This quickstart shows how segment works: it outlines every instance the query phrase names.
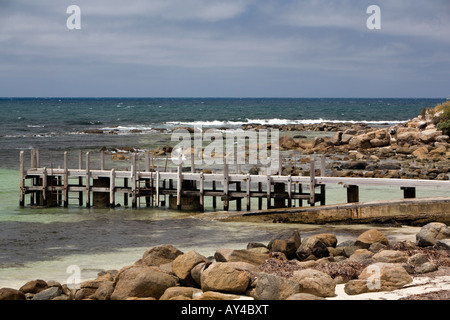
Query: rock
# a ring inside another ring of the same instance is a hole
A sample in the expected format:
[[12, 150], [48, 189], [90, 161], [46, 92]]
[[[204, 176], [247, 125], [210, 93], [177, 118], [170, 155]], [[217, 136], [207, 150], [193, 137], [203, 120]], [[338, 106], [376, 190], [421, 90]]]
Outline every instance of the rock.
[[246, 249], [263, 248], [268, 248], [263, 243], [255, 242], [249, 242], [247, 245]]
[[194, 280], [191, 275], [191, 270], [198, 264], [202, 262], [206, 263], [210, 261], [207, 258], [200, 254], [194, 251], [187, 251], [187, 252], [179, 256], [173, 260], [172, 266], [172, 270], [175, 275], [179, 278], [182, 285], [189, 286], [193, 286], [196, 284]]
[[419, 137], [418, 137], [420, 141], [427, 144], [431, 143], [435, 141], [437, 137], [442, 135], [442, 131], [437, 131], [434, 129], [428, 129], [430, 130], [425, 130], [419, 133]]
[[253, 298], [256, 300], [284, 300], [293, 295], [294, 294], [299, 293], [300, 285], [296, 282], [286, 278], [272, 274], [265, 273], [261, 273], [258, 278], [255, 289], [252, 294]]
[[319, 297], [312, 294], [306, 293], [296, 293], [285, 299], [288, 300], [326, 300], [325, 298]]
[[426, 254], [422, 253], [418, 253], [414, 255], [410, 257], [409, 256], [407, 263], [413, 266], [419, 266], [427, 262], [429, 262], [429, 260]]
[[412, 278], [403, 267], [398, 264], [384, 263], [377, 263], [369, 266], [361, 273], [358, 279], [347, 282], [343, 290], [349, 295], [361, 294], [369, 292], [390, 291], [399, 289], [412, 282]]
[[240, 296], [236, 295], [220, 293], [220, 292], [209, 291], [204, 293], [198, 297], [194, 298], [194, 300], [235, 300], [240, 298]]
[[436, 244], [436, 248], [440, 250], [450, 250], [450, 239], [443, 239], [441, 240], [437, 240]]
[[427, 146], [423, 146], [418, 148], [413, 152], [412, 151], [412, 155], [417, 158], [421, 159], [426, 158], [429, 152], [429, 147]]
[[220, 249], [216, 251], [214, 256], [217, 262], [245, 262], [259, 266], [265, 262], [269, 258], [269, 254], [265, 253], [261, 253], [250, 250], [242, 249], [243, 250], [224, 249]]
[[386, 245], [390, 244], [386, 236], [376, 229], [371, 229], [366, 231], [359, 236], [355, 242], [355, 245], [367, 249], [374, 243], [380, 242], [381, 243], [385, 245]]
[[300, 284], [299, 292], [312, 294], [316, 296], [323, 297], [335, 297], [335, 289], [336, 285], [332, 278], [327, 274], [323, 272], [317, 270], [311, 269], [305, 269], [303, 270], [295, 271], [291, 280], [296, 282]]
[[160, 298], [167, 288], [176, 286], [178, 283], [178, 279], [172, 275], [162, 272], [157, 267], [139, 266], [128, 266], [120, 270], [115, 281], [115, 287], [111, 297], [112, 300], [124, 300], [129, 297], [135, 297], [139, 298], [152, 297], [156, 299]]
[[20, 288], [19, 290], [24, 293], [29, 293], [36, 294], [48, 288], [48, 284], [43, 280], [37, 279], [39, 280], [33, 280], [26, 283], [21, 287]]
[[61, 295], [62, 291], [60, 287], [52, 287], [41, 291], [33, 296], [32, 300], [51, 300]]
[[269, 241], [268, 248], [271, 252], [283, 252], [288, 259], [295, 257], [297, 250], [301, 243], [301, 236], [299, 230], [288, 230], [277, 235]]
[[419, 134], [418, 130], [409, 130], [411, 131], [397, 132], [396, 136], [396, 140], [399, 142], [410, 142], [417, 141], [419, 136]]
[[408, 260], [409, 256], [406, 252], [394, 250], [382, 250], [374, 255], [372, 258], [377, 262], [394, 263], [406, 263]]
[[366, 161], [356, 160], [352, 160], [350, 161], [344, 162], [341, 166], [342, 169], [363, 170], [365, 169], [367, 165]]
[[327, 247], [331, 247], [335, 248], [337, 245], [337, 239], [335, 235], [331, 233], [322, 233], [320, 234], [314, 235], [314, 237], [319, 238]]
[[201, 274], [203, 270], [206, 266], [210, 264], [209, 262], [207, 263], [200, 263], [195, 266], [191, 269], [191, 276], [192, 278], [198, 286], [201, 286]]
[[374, 253], [373, 253], [366, 249], [358, 249], [354, 251], [354, 252], [348, 259], [352, 261], [356, 262], [360, 264], [368, 266], [369, 265], [373, 263], [374, 261], [372, 257], [374, 256]]
[[297, 142], [291, 137], [289, 136], [284, 135], [279, 138], [279, 145], [281, 150], [289, 150], [296, 149], [298, 146]]
[[1, 288], [0, 291], [0, 301], [5, 300], [26, 300], [25, 294], [22, 291], [10, 288]]
[[438, 240], [446, 239], [450, 239], [450, 228], [446, 224], [438, 222], [433, 222], [427, 224], [420, 229], [419, 233], [416, 234], [416, 244], [421, 247], [432, 246], [436, 244]]
[[315, 236], [311, 236], [304, 239], [301, 244], [299, 248], [297, 249], [296, 254], [299, 260], [314, 259], [318, 259], [329, 256], [329, 252], [327, 246], [323, 240], [319, 237]]
[[367, 249], [370, 251], [374, 253], [375, 253], [379, 252], [387, 247], [386, 245], [379, 242], [377, 242], [372, 244], [371, 244], [369, 248]]
[[247, 290], [250, 280], [244, 271], [237, 270], [226, 262], [214, 262], [209, 265], [201, 274], [201, 287], [203, 291], [216, 291], [228, 293], [236, 293], [238, 294], [243, 293]]
[[160, 298], [160, 300], [170, 300], [176, 297], [178, 297], [182, 296], [187, 298], [192, 299], [194, 298], [194, 294], [199, 295], [203, 292], [199, 289], [190, 287], [169, 287]]
[[113, 287], [114, 282], [112, 281], [104, 281], [99, 285], [97, 289], [93, 295], [93, 298], [96, 300], [110, 300], [111, 298], [111, 296], [114, 290], [114, 285]]
[[421, 274], [437, 271], [438, 270], [438, 266], [430, 262], [426, 262], [415, 268], [415, 272]]
[[353, 136], [349, 141], [348, 143], [351, 148], [358, 149], [367, 149], [371, 147], [370, 140], [371, 140], [370, 136], [366, 134], [362, 134], [362, 135]]
[[171, 245], [160, 245], [148, 249], [143, 255], [143, 258], [139, 262], [146, 266], [159, 266], [164, 264], [171, 263], [174, 259], [183, 254], [184, 253]]
[[397, 170], [401, 169], [401, 163], [397, 161], [391, 160], [386, 160], [388, 161], [383, 161], [378, 164], [378, 169], [381, 170]]

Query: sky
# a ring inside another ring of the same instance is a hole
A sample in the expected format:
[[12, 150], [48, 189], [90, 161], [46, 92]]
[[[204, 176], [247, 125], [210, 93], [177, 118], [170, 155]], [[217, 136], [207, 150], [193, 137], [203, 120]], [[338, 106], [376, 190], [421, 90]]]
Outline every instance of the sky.
[[[445, 98], [450, 95], [450, 1], [442, 0], [239, 0], [0, 0], [0, 97], [334, 97]], [[72, 4], [81, 8], [78, 16], [67, 10]], [[373, 16], [374, 12], [366, 10], [372, 5], [380, 7], [380, 15]], [[381, 29], [368, 28], [368, 22], [379, 21]], [[80, 16], [79, 30], [71, 28], [75, 23]]]

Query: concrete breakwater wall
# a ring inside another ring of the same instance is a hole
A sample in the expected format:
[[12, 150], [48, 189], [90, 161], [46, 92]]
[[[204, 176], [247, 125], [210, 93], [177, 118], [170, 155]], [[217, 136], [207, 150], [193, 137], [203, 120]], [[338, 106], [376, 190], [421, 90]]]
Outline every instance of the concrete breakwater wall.
[[433, 221], [438, 221], [448, 224], [450, 221], [450, 198], [428, 198], [424, 199], [411, 199], [384, 201], [378, 201], [362, 203], [354, 203], [316, 207], [273, 209], [263, 211], [241, 212], [234, 213], [224, 212], [205, 213], [200, 216], [201, 219], [228, 221], [232, 221], [297, 223], [314, 224], [339, 223], [398, 223], [414, 225], [421, 225]]

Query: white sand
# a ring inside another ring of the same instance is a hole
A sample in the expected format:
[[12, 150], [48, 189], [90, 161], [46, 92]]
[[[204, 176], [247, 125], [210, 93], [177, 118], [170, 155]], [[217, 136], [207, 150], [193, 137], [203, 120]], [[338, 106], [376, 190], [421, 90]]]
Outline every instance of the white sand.
[[327, 300], [397, 300], [411, 295], [427, 293], [443, 290], [450, 290], [450, 276], [440, 276], [438, 277], [417, 277], [413, 278], [413, 282], [401, 289], [390, 292], [381, 292], [367, 293], [356, 295], [347, 295], [344, 291], [345, 284], [336, 285], [336, 296], [331, 298], [327, 298]]

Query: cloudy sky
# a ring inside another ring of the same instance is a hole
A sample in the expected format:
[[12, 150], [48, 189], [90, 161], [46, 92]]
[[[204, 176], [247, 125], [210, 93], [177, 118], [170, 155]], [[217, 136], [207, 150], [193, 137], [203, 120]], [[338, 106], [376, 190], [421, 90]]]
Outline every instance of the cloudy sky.
[[[339, 97], [429, 97], [444, 98], [450, 95], [450, 1], [444, 0], [222, 0], [0, 0], [0, 96], [53, 97]], [[67, 7], [77, 5], [81, 10], [81, 29], [67, 29]], [[378, 5], [381, 10], [381, 30], [370, 30], [367, 27], [369, 5]]]

